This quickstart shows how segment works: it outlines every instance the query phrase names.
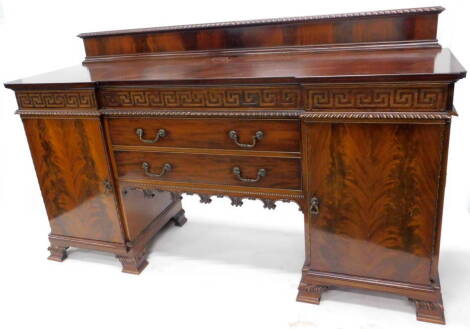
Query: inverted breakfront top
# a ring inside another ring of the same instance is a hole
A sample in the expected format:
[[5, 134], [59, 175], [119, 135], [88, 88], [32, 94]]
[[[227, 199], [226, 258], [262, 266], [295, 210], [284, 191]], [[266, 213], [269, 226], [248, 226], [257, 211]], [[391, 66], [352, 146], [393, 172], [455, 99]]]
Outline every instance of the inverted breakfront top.
[[441, 48], [436, 39], [437, 17], [443, 7], [425, 8], [265, 20], [206, 24], [80, 34], [84, 41], [87, 57], [83, 64], [28, 78], [13, 81], [5, 85], [14, 89], [34, 87], [38, 85], [60, 85], [89, 86], [117, 83], [199, 83], [238, 82], [255, 83], [260, 80], [267, 82], [314, 82], [375, 80], [379, 81], [402, 80], [456, 80], [465, 76], [465, 70], [449, 50]]

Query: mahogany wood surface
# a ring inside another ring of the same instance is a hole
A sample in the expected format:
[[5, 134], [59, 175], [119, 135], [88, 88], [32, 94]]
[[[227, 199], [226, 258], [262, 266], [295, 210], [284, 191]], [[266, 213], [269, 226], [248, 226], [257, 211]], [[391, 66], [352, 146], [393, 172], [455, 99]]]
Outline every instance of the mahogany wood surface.
[[122, 200], [125, 217], [124, 222], [128, 240], [133, 241], [165, 208], [171, 205], [174, 200], [171, 193], [163, 192], [158, 193], [150, 190], [146, 192], [143, 190], [124, 189], [123, 192]]
[[78, 86], [99, 86], [142, 83], [175, 84], [230, 83], [243, 81], [243, 83], [292, 82], [358, 81], [365, 80], [406, 80], [410, 81], [431, 79], [454, 80], [465, 77], [465, 70], [454, 56], [449, 49], [423, 48], [385, 49], [378, 47], [378, 49], [339, 50], [335, 48], [328, 51], [293, 51], [282, 53], [267, 52], [233, 54], [225, 53], [217, 54], [205, 53], [197, 56], [189, 55], [134, 59], [118, 58], [114, 61], [104, 61], [71, 67], [32, 77], [9, 82], [6, 86], [14, 88], [29, 88], [41, 86], [61, 87]]
[[[119, 178], [126, 180], [142, 180], [175, 181], [193, 183], [208, 183], [212, 184], [285, 189], [300, 189], [300, 161], [296, 159], [290, 159], [261, 157], [219, 156], [199, 154], [195, 155], [191, 154], [151, 152], [124, 152], [120, 151], [115, 154]], [[266, 176], [261, 178], [258, 182], [241, 182], [232, 172], [234, 167], [240, 167], [242, 178], [256, 179], [259, 169], [266, 169]], [[145, 175], [142, 165], [146, 161], [150, 166], [149, 172], [159, 174], [166, 163], [170, 164], [172, 169], [162, 177], [154, 178]]]
[[341, 15], [331, 15], [277, 19], [257, 20], [241, 22], [231, 22], [154, 28], [91, 33], [85, 33], [78, 35], [83, 38], [87, 57], [142, 53], [159, 53], [163, 52], [204, 50], [287, 46], [301, 46], [357, 43], [412, 41], [435, 41], [437, 26], [437, 15], [445, 9], [441, 7], [425, 8], [376, 12], [371, 15], [367, 13], [356, 13]]
[[308, 171], [308, 188], [312, 196], [319, 196], [320, 210], [318, 215], [309, 218], [311, 244], [310, 249], [310, 270], [338, 273], [426, 285], [435, 282], [436, 278], [430, 277], [432, 258], [436, 244], [434, 232], [438, 221], [436, 207], [438, 192], [443, 138], [446, 126], [442, 124], [414, 125], [342, 123], [311, 123], [304, 126], [304, 148], [314, 147], [316, 151], [309, 151], [304, 168]]
[[[111, 138], [113, 145], [153, 146], [160, 147], [199, 148], [246, 150], [253, 151], [279, 151], [300, 153], [300, 132], [298, 120], [260, 120], [204, 119], [176, 119], [123, 118], [119, 119], [108, 119]], [[143, 143], [135, 131], [140, 128], [144, 130], [143, 139], [154, 140], [160, 129], [164, 129], [166, 134], [153, 143]], [[236, 131], [238, 136], [236, 140], [241, 144], [253, 145], [253, 138], [259, 130], [263, 133], [263, 137], [255, 140], [253, 148], [239, 146], [229, 135], [230, 131]]]
[[107, 187], [106, 182], [111, 183], [111, 175], [105, 152], [102, 129], [98, 120], [68, 119], [70, 120], [24, 118], [23, 122], [33, 158], [38, 178], [53, 234], [113, 242], [124, 242], [119, 215], [112, 187]]
[[82, 34], [87, 55], [84, 64], [4, 84], [15, 92], [50, 223], [50, 260], [64, 261], [69, 247], [86, 248], [115, 253], [124, 272], [138, 274], [147, 266], [146, 257], [153, 237], [170, 221], [181, 227], [186, 221], [181, 201], [183, 193], [198, 194], [202, 203], [210, 203], [213, 197], [229, 196], [233, 206], [243, 206], [243, 199], [260, 199], [264, 208], [275, 209], [277, 201], [295, 201], [304, 215], [305, 258], [297, 300], [318, 305], [326, 290], [342, 286], [404, 295], [414, 302], [418, 320], [445, 324], [438, 265], [448, 146], [455, 83], [467, 73], [448, 48], [443, 50], [436, 40], [437, 22], [442, 6], [357, 13], [90, 33]]

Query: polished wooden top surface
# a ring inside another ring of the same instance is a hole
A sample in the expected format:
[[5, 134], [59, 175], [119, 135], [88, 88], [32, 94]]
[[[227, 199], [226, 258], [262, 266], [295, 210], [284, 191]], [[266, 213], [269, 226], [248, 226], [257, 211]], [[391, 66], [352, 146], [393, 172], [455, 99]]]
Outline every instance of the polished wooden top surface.
[[409, 48], [407, 49], [379, 49], [307, 51], [235, 53], [223, 52], [187, 56], [150, 56], [139, 59], [123, 59], [106, 62], [93, 62], [14, 81], [6, 84], [7, 87], [20, 88], [40, 84], [50, 85], [55, 84], [93, 85], [97, 83], [144, 83], [153, 82], [171, 83], [228, 82], [236, 80], [252, 81], [253, 80], [294, 82], [299, 81], [305, 82], [330, 81], [392, 80], [396, 79], [421, 80], [458, 79], [464, 77], [466, 71], [448, 49], [432, 48], [417, 49]]

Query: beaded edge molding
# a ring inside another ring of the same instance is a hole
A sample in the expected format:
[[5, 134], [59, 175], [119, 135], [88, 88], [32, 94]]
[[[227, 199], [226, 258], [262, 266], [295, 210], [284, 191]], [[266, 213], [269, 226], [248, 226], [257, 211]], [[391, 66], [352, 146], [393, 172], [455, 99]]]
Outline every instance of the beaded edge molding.
[[240, 111], [181, 111], [177, 110], [173, 111], [149, 111], [129, 110], [127, 111], [106, 109], [108, 110], [99, 110], [103, 115], [116, 116], [156, 116], [189, 117], [287, 117], [298, 118], [302, 113], [302, 111], [254, 111], [250, 110]]
[[374, 120], [378, 119], [427, 120], [444, 120], [451, 119], [453, 114], [449, 112], [444, 113], [426, 112], [314, 112], [292, 111], [245, 111], [247, 112], [219, 111], [133, 111], [111, 110], [85, 111], [55, 110], [57, 111], [43, 110], [18, 110], [14, 113], [24, 116], [53, 116], [92, 117], [106, 116], [125, 117], [130, 116], [153, 117], [224, 117], [275, 118], [279, 118], [288, 117], [286, 118], [315, 119], [321, 120], [330, 119], [367, 119]]
[[450, 113], [444, 113], [422, 112], [305, 112], [299, 116], [302, 119], [369, 119], [373, 120], [378, 119], [399, 119], [430, 120], [441, 120], [450, 119], [453, 115]]
[[98, 110], [91, 111], [73, 110], [18, 110], [14, 113], [24, 116], [76, 116], [83, 117], [81, 116], [92, 117], [98, 117], [102, 115]]
[[[303, 211], [302, 205], [303, 195], [293, 196], [295, 195], [286, 195], [270, 193], [258, 193], [221, 190], [212, 191], [208, 189], [208, 192], [200, 193], [202, 192], [193, 192], [184, 188], [177, 188], [173, 189], [173, 185], [170, 189], [165, 189], [165, 187], [148, 187], [142, 188], [143, 183], [136, 185], [128, 185], [122, 188], [122, 192], [125, 196], [130, 191], [142, 191], [145, 198], [151, 198], [155, 197], [156, 193], [163, 192], [176, 193], [181, 196], [181, 194], [192, 195], [198, 195], [200, 199], [200, 203], [207, 204], [212, 203], [212, 197], [222, 198], [227, 196], [231, 201], [231, 205], [237, 207], [243, 206], [243, 199], [254, 200], [260, 200], [263, 204], [263, 208], [270, 209], [276, 209], [276, 202], [280, 201], [286, 203], [295, 202], [299, 207], [299, 211]], [[240, 194], [240, 196], [233, 196], [229, 193]], [[262, 198], [263, 195], [268, 196], [268, 198]]]
[[279, 18], [248, 20], [210, 23], [181, 25], [134, 29], [130, 29], [110, 31], [82, 33], [77, 36], [83, 38], [90, 38], [103, 36], [111, 36], [127, 34], [135, 34], [172, 31], [209, 28], [230, 27], [283, 23], [292, 23], [328, 19], [349, 18], [353, 17], [390, 16], [404, 14], [440, 13], [446, 9], [438, 5], [433, 7], [411, 8], [388, 10], [384, 10], [370, 11], [351, 13], [333, 14]]

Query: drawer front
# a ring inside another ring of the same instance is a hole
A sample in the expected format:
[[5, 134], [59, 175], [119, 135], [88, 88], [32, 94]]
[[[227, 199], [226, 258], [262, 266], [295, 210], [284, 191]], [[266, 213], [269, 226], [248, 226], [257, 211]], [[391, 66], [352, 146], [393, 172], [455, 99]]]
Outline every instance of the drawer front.
[[119, 151], [115, 153], [119, 179], [137, 180], [168, 181], [229, 185], [300, 190], [300, 159], [290, 158], [256, 157], [244, 157], [197, 154]]
[[151, 146], [193, 148], [227, 149], [266, 151], [300, 152], [299, 141], [300, 137], [299, 120], [249, 120], [227, 119], [145, 119], [120, 118], [116, 119], [108, 119], [110, 134], [113, 145]]

